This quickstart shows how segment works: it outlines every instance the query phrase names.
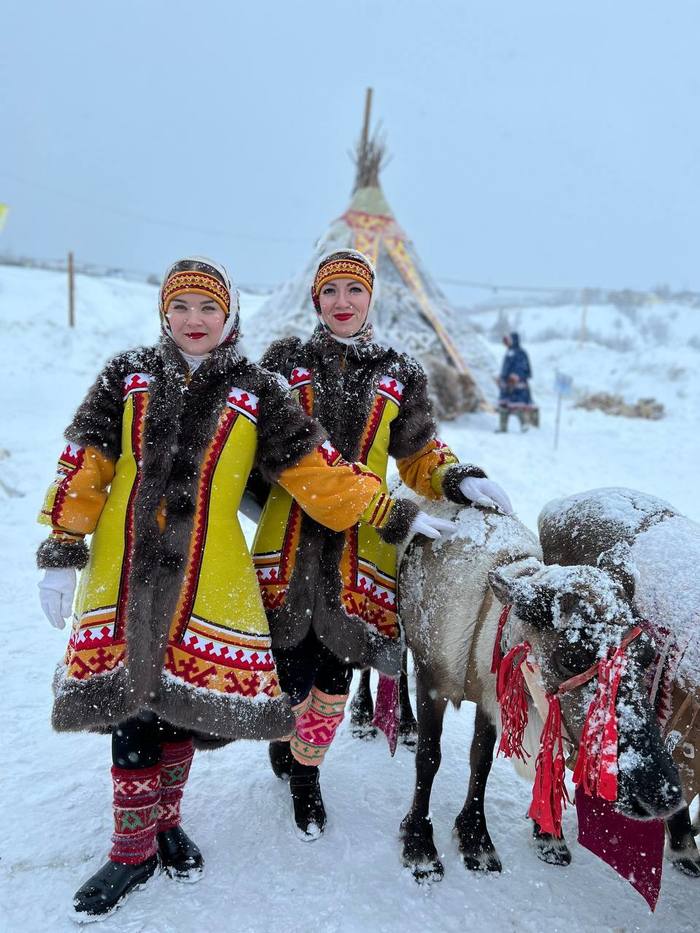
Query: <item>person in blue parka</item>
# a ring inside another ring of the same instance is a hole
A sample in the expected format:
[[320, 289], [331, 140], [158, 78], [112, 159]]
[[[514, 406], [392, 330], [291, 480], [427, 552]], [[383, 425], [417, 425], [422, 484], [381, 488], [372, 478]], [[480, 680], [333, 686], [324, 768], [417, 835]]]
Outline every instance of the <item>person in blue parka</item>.
[[503, 341], [507, 349], [498, 381], [499, 387], [499, 423], [498, 432], [507, 432], [508, 416], [514, 412], [519, 418], [522, 430], [526, 430], [532, 414], [536, 409], [533, 404], [528, 381], [533, 375], [528, 355], [520, 345], [520, 340], [517, 331], [503, 337]]

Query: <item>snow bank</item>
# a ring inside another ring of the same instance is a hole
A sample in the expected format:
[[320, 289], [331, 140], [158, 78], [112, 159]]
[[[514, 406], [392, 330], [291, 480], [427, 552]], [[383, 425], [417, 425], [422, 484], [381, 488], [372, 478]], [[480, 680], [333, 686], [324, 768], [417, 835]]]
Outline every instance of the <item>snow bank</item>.
[[[587, 851], [574, 845], [573, 865], [555, 870], [535, 858], [525, 815], [530, 793], [505, 760], [494, 763], [486, 803], [491, 833], [505, 866], [502, 876], [485, 878], [466, 872], [450, 834], [466, 793], [473, 710], [465, 704], [460, 713], [448, 710], [443, 738], [443, 764], [435, 783], [432, 816], [437, 844], [446, 869], [445, 880], [430, 891], [419, 887], [400, 867], [398, 826], [411, 801], [415, 760], [404, 747], [391, 760], [383, 740], [359, 745], [343, 727], [324, 767], [323, 786], [330, 820], [325, 836], [313, 845], [301, 845], [292, 831], [287, 787], [272, 777], [263, 744], [239, 742], [220, 751], [196, 756], [183, 808], [186, 827], [201, 847], [207, 861], [205, 877], [198, 886], [181, 886], [159, 876], [99, 929], [179, 933], [236, 927], [242, 933], [305, 933], [311, 927], [322, 933], [495, 931], [573, 933], [605, 929], [689, 931], [697, 928], [697, 885], [666, 867], [658, 912], [652, 917], [635, 891]], [[60, 273], [0, 267], [0, 318], [3, 328], [3, 411], [0, 446], [11, 454], [0, 465], [22, 496], [0, 496], [0, 586], [4, 608], [3, 857], [0, 872], [3, 928], [33, 933], [75, 930], [65, 916], [73, 891], [101, 864], [110, 843], [109, 740], [98, 735], [54, 735], [49, 726], [51, 675], [68, 636], [50, 628], [37, 605], [34, 551], [44, 532], [34, 521], [61, 447], [62, 431], [99, 367], [112, 354], [158, 337], [155, 287], [107, 279], [77, 278], [77, 327], [66, 328], [66, 277]], [[667, 348], [631, 353], [586, 344], [579, 357], [570, 337], [559, 345], [577, 362], [558, 360], [553, 341], [537, 342], [525, 315], [521, 329], [535, 365], [534, 391], [543, 411], [541, 431], [494, 435], [495, 418], [484, 414], [466, 416], [446, 427], [443, 436], [464, 459], [480, 463], [508, 492], [521, 519], [532, 529], [545, 500], [602, 485], [633, 486], [664, 497], [696, 521], [700, 516], [697, 492], [698, 408], [675, 395], [679, 388], [698, 396], [697, 352], [689, 349], [695, 367], [674, 382], [668, 372]], [[607, 382], [616, 367], [636, 395], [655, 395], [668, 406], [668, 416], [660, 422], [635, 422], [564, 408], [559, 451], [553, 452], [554, 397], [550, 387], [555, 362], [592, 388], [618, 389]], [[260, 297], [243, 295], [243, 332]], [[576, 838], [575, 812], [569, 808], [563, 824], [568, 838]], [[669, 326], [688, 336], [680, 317]], [[656, 390], [641, 386], [654, 373]]]

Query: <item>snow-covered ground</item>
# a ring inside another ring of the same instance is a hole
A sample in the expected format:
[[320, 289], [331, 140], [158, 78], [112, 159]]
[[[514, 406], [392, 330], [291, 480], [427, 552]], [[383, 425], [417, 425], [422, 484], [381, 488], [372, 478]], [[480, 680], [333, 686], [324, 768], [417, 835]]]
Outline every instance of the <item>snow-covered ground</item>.
[[[414, 756], [402, 746], [392, 761], [383, 740], [361, 745], [343, 727], [322, 771], [329, 821], [324, 837], [306, 846], [292, 834], [287, 787], [270, 774], [264, 744], [243, 742], [196, 758], [184, 805], [185, 823], [207, 858], [206, 877], [194, 888], [156, 878], [100, 929], [184, 933], [204, 929], [257, 933], [413, 931], [688, 931], [697, 929], [700, 885], [666, 866], [659, 905], [654, 916], [632, 888], [583, 848], [573, 845], [574, 863], [567, 869], [547, 867], [534, 856], [525, 815], [530, 793], [506, 761], [496, 760], [486, 797], [490, 829], [505, 868], [499, 877], [478, 877], [463, 869], [450, 829], [466, 795], [472, 711], [467, 705], [446, 717], [442, 765], [433, 794], [434, 833], [446, 867], [445, 880], [431, 888], [418, 887], [399, 862], [398, 826], [411, 801]], [[3, 337], [3, 414], [0, 435], [0, 581], [4, 613], [3, 816], [0, 919], [3, 929], [25, 933], [75, 929], [66, 917], [73, 890], [103, 862], [110, 838], [109, 742], [104, 736], [52, 734], [49, 723], [51, 674], [67, 638], [46, 623], [37, 602], [34, 551], [44, 532], [34, 521], [60, 449], [63, 428], [101, 364], [116, 351], [157, 338], [156, 288], [117, 280], [77, 278], [77, 327], [66, 327], [66, 283], [60, 273], [0, 267], [0, 318]], [[520, 518], [534, 530], [540, 507], [551, 498], [598, 486], [627, 485], [661, 496], [695, 520], [700, 520], [697, 480], [700, 449], [700, 311], [659, 305], [638, 312], [636, 321], [610, 307], [588, 310], [588, 340], [579, 347], [579, 309], [524, 309], [508, 322], [522, 332], [536, 372], [532, 388], [542, 411], [542, 429], [494, 435], [494, 415], [472, 415], [443, 426], [442, 435], [462, 457], [479, 463], [508, 490]], [[554, 369], [573, 375], [576, 390], [620, 392], [628, 401], [653, 395], [667, 407], [665, 419], [655, 422], [617, 418], [563, 406], [559, 450], [553, 451]], [[264, 333], [264, 322], [253, 319], [262, 298], [243, 295], [243, 325], [251, 333]], [[565, 833], [575, 840], [575, 812], [565, 816]], [[485, 332], [495, 331], [495, 312], [480, 319]], [[499, 360], [502, 350], [494, 334], [493, 346]]]

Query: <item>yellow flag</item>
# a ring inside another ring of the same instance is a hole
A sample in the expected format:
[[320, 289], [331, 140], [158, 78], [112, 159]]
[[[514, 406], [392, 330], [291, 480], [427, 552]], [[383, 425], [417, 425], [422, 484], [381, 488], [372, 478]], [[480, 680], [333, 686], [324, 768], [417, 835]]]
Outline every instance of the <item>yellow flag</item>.
[[8, 212], [9, 212], [9, 206], [5, 204], [0, 203], [0, 233], [4, 226]]

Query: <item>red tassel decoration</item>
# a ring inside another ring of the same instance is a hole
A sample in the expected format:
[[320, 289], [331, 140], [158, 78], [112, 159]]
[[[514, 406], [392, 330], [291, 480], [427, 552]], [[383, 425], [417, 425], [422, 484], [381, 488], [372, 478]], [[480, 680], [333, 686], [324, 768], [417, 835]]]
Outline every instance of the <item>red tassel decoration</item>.
[[498, 675], [503, 658], [502, 645], [502, 640], [503, 630], [508, 619], [511, 608], [511, 604], [505, 604], [502, 610], [499, 619], [492, 657], [491, 668], [491, 673]]
[[536, 773], [532, 801], [528, 815], [537, 822], [541, 830], [558, 838], [562, 836], [562, 811], [569, 799], [564, 782], [565, 766], [563, 748], [561, 707], [557, 697], [547, 693], [548, 707], [548, 715], [541, 734], [540, 747], [536, 762]]
[[497, 754], [502, 752], [506, 757], [517, 757], [524, 762], [527, 754], [521, 745], [528, 720], [528, 706], [526, 689], [521, 664], [526, 661], [531, 649], [528, 642], [513, 647], [501, 661], [498, 671], [496, 694], [500, 705], [502, 731]]
[[618, 728], [616, 708], [616, 700], [619, 684], [626, 662], [624, 646], [620, 646], [610, 659], [601, 660], [598, 665], [598, 683], [595, 696], [589, 707], [582, 732], [573, 780], [580, 785], [586, 794], [612, 801], [617, 800], [618, 750]]

